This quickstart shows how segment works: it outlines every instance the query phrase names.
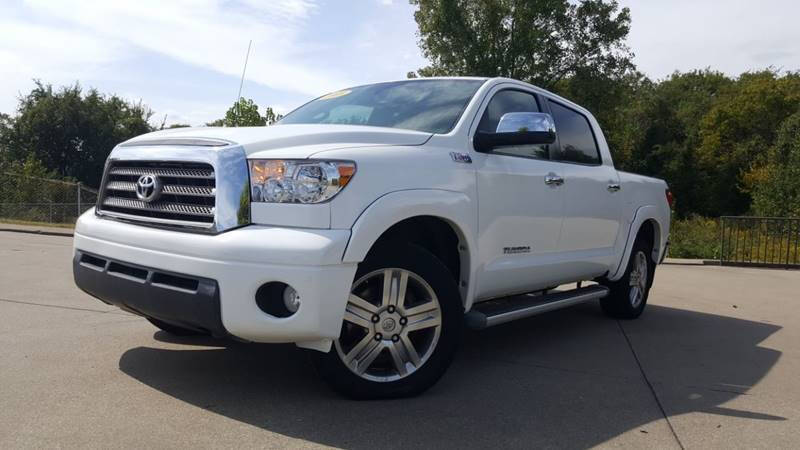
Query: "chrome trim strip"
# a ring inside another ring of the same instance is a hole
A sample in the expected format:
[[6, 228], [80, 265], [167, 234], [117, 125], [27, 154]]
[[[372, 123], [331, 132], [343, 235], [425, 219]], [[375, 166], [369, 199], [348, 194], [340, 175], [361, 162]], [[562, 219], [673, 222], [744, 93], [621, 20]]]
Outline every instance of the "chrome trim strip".
[[214, 223], [208, 223], [157, 218], [148, 218], [147, 222], [142, 221], [142, 216], [132, 215], [122, 213], [103, 211], [97, 213], [96, 209], [97, 215], [106, 218], [113, 219], [117, 219], [124, 222], [139, 225], [154, 226], [163, 225], [158, 228], [173, 228], [180, 227], [187, 228], [187, 231], [202, 231], [213, 230]]
[[234, 145], [234, 142], [221, 139], [203, 138], [180, 138], [176, 137], [159, 138], [145, 139], [125, 142], [119, 145], [119, 147], [155, 146], [167, 145], [182, 146], [207, 147], [216, 147]]

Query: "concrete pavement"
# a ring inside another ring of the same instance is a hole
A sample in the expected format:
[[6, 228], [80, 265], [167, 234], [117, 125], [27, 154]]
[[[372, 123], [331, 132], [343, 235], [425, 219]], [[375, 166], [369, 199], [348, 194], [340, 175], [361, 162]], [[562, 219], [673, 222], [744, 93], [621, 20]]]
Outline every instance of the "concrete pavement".
[[589, 304], [466, 335], [462, 349], [448, 373], [432, 390], [418, 398], [384, 402], [352, 402], [332, 394], [317, 378], [303, 351], [289, 345], [247, 345], [205, 338], [177, 339], [155, 329], [143, 319], [104, 305], [79, 291], [71, 282], [71, 239], [0, 231], [0, 448], [63, 447], [115, 448], [146, 447], [341, 447], [352, 448], [453, 447], [463, 448], [514, 447], [792, 448], [800, 446], [800, 312], [800, 271], [671, 265], [659, 267], [647, 312], [637, 321], [619, 322], [605, 318], [596, 304]]

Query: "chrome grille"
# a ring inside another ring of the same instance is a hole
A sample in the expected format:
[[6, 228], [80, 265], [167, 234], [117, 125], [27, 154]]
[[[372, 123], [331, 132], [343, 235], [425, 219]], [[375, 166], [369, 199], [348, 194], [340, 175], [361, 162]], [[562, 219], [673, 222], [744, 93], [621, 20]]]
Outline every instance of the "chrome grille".
[[[216, 183], [214, 170], [211, 164], [186, 162], [122, 161], [112, 161], [108, 167], [101, 196], [98, 201], [98, 211], [103, 214], [139, 221], [171, 224], [185, 226], [208, 227], [213, 226], [215, 219]], [[155, 201], [147, 202], [138, 198], [136, 192], [137, 182], [142, 175], [154, 175], [161, 183], [160, 195]]]

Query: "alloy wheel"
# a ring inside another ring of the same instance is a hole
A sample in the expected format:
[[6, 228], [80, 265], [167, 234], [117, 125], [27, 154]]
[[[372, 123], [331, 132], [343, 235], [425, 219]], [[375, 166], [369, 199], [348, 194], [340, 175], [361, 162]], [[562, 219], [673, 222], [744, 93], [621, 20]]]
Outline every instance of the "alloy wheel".
[[643, 251], [638, 251], [634, 256], [633, 265], [629, 279], [630, 292], [629, 293], [629, 300], [632, 307], [637, 309], [641, 304], [645, 295], [647, 287], [648, 272], [647, 257]]
[[380, 382], [391, 382], [407, 377], [421, 368], [435, 350], [442, 329], [442, 315], [439, 300], [430, 285], [413, 272], [399, 268], [385, 268], [368, 273], [354, 282], [346, 308], [341, 335], [335, 343], [336, 350], [343, 363], [355, 374], [365, 379]]

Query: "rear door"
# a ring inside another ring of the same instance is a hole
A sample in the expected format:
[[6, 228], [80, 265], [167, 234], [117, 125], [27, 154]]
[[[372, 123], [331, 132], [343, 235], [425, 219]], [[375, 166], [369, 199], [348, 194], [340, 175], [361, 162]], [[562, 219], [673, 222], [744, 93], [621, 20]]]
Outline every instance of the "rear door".
[[[544, 183], [547, 176], [563, 177], [564, 165], [549, 161], [549, 146], [528, 145], [497, 148], [490, 153], [473, 153], [477, 180], [479, 219], [478, 251], [480, 260], [477, 289], [478, 299], [537, 289], [552, 281], [554, 274], [549, 270], [537, 270], [537, 268], [552, 267], [558, 247], [564, 208], [564, 186]], [[480, 116], [480, 120], [472, 131], [473, 135], [477, 130], [494, 132], [502, 115], [511, 112], [541, 112], [537, 96], [525, 90], [501, 88], [489, 94], [490, 100]]]
[[555, 122], [559, 145], [551, 150], [551, 159], [560, 163], [563, 167], [565, 181], [564, 185], [565, 207], [559, 250], [565, 258], [576, 262], [574, 278], [601, 274], [606, 270], [609, 259], [613, 258], [614, 246], [619, 232], [622, 200], [619, 190], [620, 183], [617, 171], [610, 162], [602, 160], [594, 130], [588, 117], [579, 111], [552, 99], [548, 99], [547, 103]]

